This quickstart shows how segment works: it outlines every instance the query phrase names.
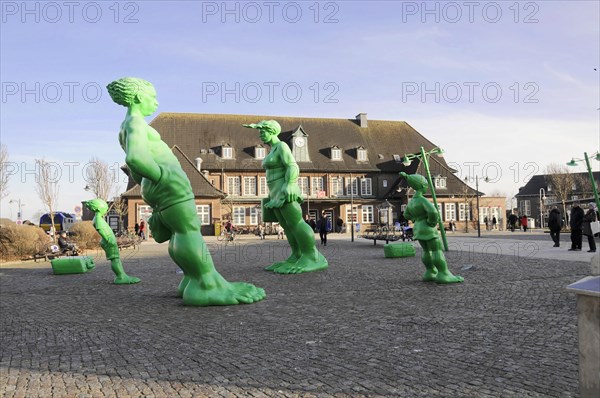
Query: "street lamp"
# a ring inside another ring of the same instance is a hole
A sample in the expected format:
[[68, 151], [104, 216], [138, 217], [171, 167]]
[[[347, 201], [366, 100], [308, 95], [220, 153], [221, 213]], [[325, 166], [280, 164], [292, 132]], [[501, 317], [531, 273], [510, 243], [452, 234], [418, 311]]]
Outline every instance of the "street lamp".
[[[578, 166], [577, 161], [585, 160], [588, 173], [591, 182], [594, 195], [595, 201], [597, 208], [600, 208], [600, 201], [597, 186], [593, 175], [588, 156], [586, 152], [584, 152], [584, 159], [578, 159], [572, 158], [570, 162], [567, 163], [567, 166]], [[600, 161], [600, 152], [596, 152], [596, 153], [592, 155], [595, 160]]]
[[435, 154], [439, 157], [443, 157], [444, 151], [440, 148], [436, 147], [431, 150], [426, 152], [421, 145], [420, 153], [416, 154], [405, 154], [402, 164], [407, 167], [411, 164], [413, 159], [418, 159], [422, 160], [426, 171], [428, 184], [431, 192], [433, 201], [438, 217], [438, 223], [442, 239], [442, 242], [444, 247], [444, 251], [448, 251], [448, 245], [445, 231], [440, 212], [438, 208], [436, 195], [430, 172], [428, 158], [431, 154]]
[[[540, 208], [540, 225], [542, 229], [544, 228], [543, 221], [543, 208], [544, 202], [542, 202], [546, 200], [545, 190], [544, 188], [540, 188], [539, 192]], [[542, 195], [543, 192], [543, 197]]]
[[16, 200], [10, 200], [9, 203], [17, 203], [18, 207], [17, 220], [17, 224], [21, 224], [22, 222], [22, 206], [25, 206], [24, 202], [23, 204], [20, 198]]
[[[479, 176], [475, 175], [476, 189], [476, 197], [477, 215], [477, 219], [476, 217], [477, 223], [477, 227], [478, 237], [481, 237], [480, 222], [480, 212], [479, 199], [480, 195], [479, 188], [478, 184]], [[483, 178], [486, 182], [489, 180], [487, 176]], [[468, 181], [470, 180], [468, 176], [463, 180]]]
[[350, 183], [351, 203], [351, 213], [350, 211], [351, 217], [351, 242], [354, 242], [354, 211], [353, 196], [354, 198], [353, 190], [354, 192], [353, 177], [351, 172], [350, 177]]

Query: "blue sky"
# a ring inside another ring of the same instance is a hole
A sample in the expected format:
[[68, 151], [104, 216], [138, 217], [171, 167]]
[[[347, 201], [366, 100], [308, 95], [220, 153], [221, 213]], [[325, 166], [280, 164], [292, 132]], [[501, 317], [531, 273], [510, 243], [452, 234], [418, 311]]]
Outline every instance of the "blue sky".
[[[34, 192], [33, 170], [35, 157], [57, 162], [61, 169], [59, 208], [70, 212], [82, 200], [91, 199], [82, 176], [85, 163], [94, 155], [115, 166], [124, 160], [116, 135], [126, 109], [113, 104], [104, 88], [109, 81], [126, 76], [144, 77], [157, 87], [160, 112], [192, 112], [347, 118], [366, 111], [369, 119], [404, 120], [446, 151], [446, 160], [461, 171], [461, 176], [488, 174], [496, 179], [479, 187], [488, 194], [497, 191], [513, 196], [532, 174], [541, 173], [550, 162], [562, 163], [600, 149], [600, 74], [593, 68], [600, 69], [600, 9], [598, 1], [464, 2], [339, 1], [335, 2], [227, 2], [203, 2], [199, 1], [75, 2], [71, 9], [62, 2], [2, 1], [0, 68], [2, 87], [0, 133], [18, 172], [9, 180], [9, 196], [0, 203], [1, 216], [16, 218], [16, 207], [9, 199], [22, 199], [26, 219], [44, 208]], [[222, 98], [222, 87], [232, 91]]]

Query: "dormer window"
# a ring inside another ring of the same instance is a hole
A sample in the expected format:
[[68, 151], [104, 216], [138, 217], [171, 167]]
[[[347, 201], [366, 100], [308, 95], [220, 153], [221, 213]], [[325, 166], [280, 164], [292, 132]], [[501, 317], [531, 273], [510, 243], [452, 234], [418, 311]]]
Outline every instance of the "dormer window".
[[261, 146], [257, 146], [256, 148], [255, 146], [255, 158], [258, 159], [264, 159], [266, 155], [266, 150], [265, 148]]
[[358, 148], [357, 149], [357, 161], [367, 161], [367, 151], [365, 148], [361, 147], [360, 147]]
[[230, 145], [226, 144], [228, 145], [223, 145], [221, 150], [222, 156], [222, 158], [227, 159], [233, 159], [233, 149]]
[[402, 162], [402, 157], [398, 154], [393, 154], [393, 157], [394, 161], [399, 163]]
[[342, 152], [340, 148], [336, 146], [335, 146], [331, 148], [331, 160], [338, 161], [342, 160]]
[[440, 175], [434, 177], [434, 185], [436, 189], [441, 188], [441, 189], [445, 189], [447, 187], [446, 182], [446, 177], [444, 177]]

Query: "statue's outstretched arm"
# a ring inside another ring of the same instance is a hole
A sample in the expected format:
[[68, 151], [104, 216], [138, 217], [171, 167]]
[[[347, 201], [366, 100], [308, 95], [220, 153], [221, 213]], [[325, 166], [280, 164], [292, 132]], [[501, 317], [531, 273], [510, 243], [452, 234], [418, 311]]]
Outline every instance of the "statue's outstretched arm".
[[150, 151], [148, 142], [147, 133], [148, 125], [142, 120], [132, 120], [127, 127], [126, 150], [126, 163], [131, 171], [135, 181], [141, 183], [141, 177], [149, 179], [153, 181], [158, 181], [161, 175], [161, 171], [158, 165], [153, 158]]

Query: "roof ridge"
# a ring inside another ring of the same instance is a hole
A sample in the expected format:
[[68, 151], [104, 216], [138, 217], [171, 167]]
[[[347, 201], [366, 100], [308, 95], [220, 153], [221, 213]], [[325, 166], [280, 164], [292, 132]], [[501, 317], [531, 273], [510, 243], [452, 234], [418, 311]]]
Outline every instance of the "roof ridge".
[[[200, 117], [204, 116], [209, 117], [219, 117], [228, 118], [235, 117], [262, 118], [285, 119], [300, 119], [323, 120], [346, 121], [354, 122], [355, 118], [340, 118], [324, 117], [302, 116], [269, 115], [234, 114], [218, 113], [213, 114], [207, 113], [181, 112], [160, 112], [152, 121], [162, 117], [175, 116], [186, 117], [193, 116]], [[369, 122], [405, 123], [408, 125], [406, 121], [402, 120], [369, 119]], [[413, 130], [412, 126], [409, 125]], [[431, 143], [428, 139], [427, 141]]]

